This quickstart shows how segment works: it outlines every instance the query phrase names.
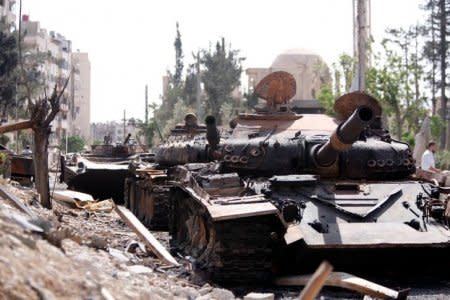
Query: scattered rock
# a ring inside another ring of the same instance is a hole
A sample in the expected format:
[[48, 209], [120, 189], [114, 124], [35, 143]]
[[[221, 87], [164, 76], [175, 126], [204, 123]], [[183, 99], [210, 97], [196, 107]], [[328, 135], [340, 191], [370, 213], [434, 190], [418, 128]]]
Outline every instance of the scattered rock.
[[121, 251], [110, 247], [108, 251], [111, 256], [122, 262], [128, 262], [129, 260], [129, 258]]
[[252, 293], [254, 292], [247, 294], [244, 298], [244, 300], [274, 300], [274, 294], [272, 293]]
[[173, 299], [173, 296], [167, 291], [163, 289], [158, 287], [155, 287], [150, 290], [151, 293], [156, 295], [163, 299], [167, 300], [172, 299]]
[[202, 295], [202, 296], [207, 294], [211, 292], [213, 288], [208, 284], [206, 284], [202, 286], [199, 291], [200, 295]]
[[108, 242], [106, 238], [96, 235], [94, 235], [91, 239], [90, 243], [88, 243], [88, 246], [93, 248], [103, 250], [107, 250], [108, 246]]
[[127, 266], [127, 268], [130, 273], [139, 274], [148, 274], [153, 273], [153, 270], [151, 268], [141, 265], [134, 265], [130, 266]]
[[195, 299], [199, 297], [200, 297], [200, 295], [198, 291], [191, 287], [184, 287], [174, 286], [176, 287], [172, 287], [170, 291], [176, 296], [180, 297], [183, 299]]
[[234, 294], [230, 291], [225, 289], [218, 288], [214, 288], [210, 294], [208, 294], [212, 299], [219, 300], [231, 300], [235, 299], [235, 298]]
[[30, 222], [24, 217], [20, 215], [16, 214], [12, 214], [11, 216], [11, 220], [12, 220], [22, 227], [23, 229], [28, 231], [33, 232], [43, 233], [44, 231], [41, 227], [37, 226]]

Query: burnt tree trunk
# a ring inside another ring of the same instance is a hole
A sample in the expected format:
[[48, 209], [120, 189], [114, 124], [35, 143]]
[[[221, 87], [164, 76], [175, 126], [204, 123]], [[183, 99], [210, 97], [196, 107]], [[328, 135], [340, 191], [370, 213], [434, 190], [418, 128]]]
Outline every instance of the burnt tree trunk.
[[43, 127], [37, 126], [33, 128], [34, 137], [34, 154], [35, 178], [36, 189], [40, 195], [41, 204], [48, 209], [52, 208], [52, 204], [50, 195], [49, 180], [48, 155], [48, 143], [50, 131], [50, 127]]
[[69, 77], [66, 81], [64, 86], [60, 92], [58, 92], [56, 86], [55, 87], [51, 97], [40, 99], [30, 104], [29, 108], [31, 113], [32, 128], [34, 136], [34, 151], [33, 156], [34, 160], [36, 189], [40, 196], [41, 204], [46, 208], [52, 208], [51, 198], [50, 197], [49, 178], [48, 155], [48, 149], [49, 137], [51, 132], [50, 127], [51, 122], [54, 120], [60, 109], [60, 99], [64, 92], [69, 80]]

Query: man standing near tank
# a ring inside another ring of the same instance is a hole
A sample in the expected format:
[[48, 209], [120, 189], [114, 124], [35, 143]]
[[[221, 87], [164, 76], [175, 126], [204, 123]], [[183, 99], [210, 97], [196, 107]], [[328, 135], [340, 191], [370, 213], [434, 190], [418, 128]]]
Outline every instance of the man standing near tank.
[[434, 173], [439, 173], [442, 171], [441, 170], [435, 167], [435, 159], [434, 155], [437, 149], [437, 145], [434, 141], [430, 141], [428, 144], [427, 150], [423, 153], [421, 161], [421, 168], [422, 170]]

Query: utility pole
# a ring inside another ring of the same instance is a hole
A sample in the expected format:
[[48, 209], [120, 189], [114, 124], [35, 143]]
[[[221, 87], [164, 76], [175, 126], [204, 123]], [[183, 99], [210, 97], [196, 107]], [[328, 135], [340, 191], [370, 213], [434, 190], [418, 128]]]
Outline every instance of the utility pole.
[[123, 142], [125, 141], [126, 137], [126, 110], [124, 110], [123, 121]]
[[148, 85], [145, 85], [145, 125], [149, 124], [148, 123], [148, 112], [149, 114], [148, 109]]
[[358, 84], [359, 90], [365, 90], [366, 86], [365, 81], [366, 74], [368, 66], [369, 54], [369, 31], [368, 4], [368, 0], [357, 0], [357, 18], [358, 32], [357, 30], [358, 36], [358, 71]]
[[198, 120], [203, 120], [203, 114], [201, 100], [201, 81], [200, 62], [200, 55], [198, 50], [196, 57], [196, 98], [197, 114]]

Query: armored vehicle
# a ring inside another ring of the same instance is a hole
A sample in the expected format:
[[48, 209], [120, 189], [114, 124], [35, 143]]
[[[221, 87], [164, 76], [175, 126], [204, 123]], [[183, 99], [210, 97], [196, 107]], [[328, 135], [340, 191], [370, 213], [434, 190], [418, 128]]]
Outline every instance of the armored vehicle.
[[123, 143], [113, 144], [110, 135], [104, 136], [104, 144], [92, 145], [90, 153], [74, 153], [60, 157], [61, 174], [60, 175], [60, 182], [65, 182], [70, 189], [85, 193], [91, 194], [95, 199], [107, 199], [112, 198], [116, 204], [124, 204], [124, 183], [126, 178], [133, 175], [129, 169], [129, 164], [135, 161], [144, 162], [150, 162], [154, 161], [154, 154], [146, 152], [133, 142], [130, 134], [128, 134]]
[[329, 260], [337, 270], [358, 272], [382, 266], [382, 272], [417, 269], [419, 264], [424, 265], [421, 272], [430, 267], [431, 260], [438, 260], [441, 270], [447, 270], [448, 260], [444, 257], [450, 246], [448, 224], [449, 209], [446, 190], [431, 184], [410, 179], [415, 169], [409, 145], [392, 138], [381, 122], [382, 109], [378, 101], [366, 93], [355, 92], [344, 95], [336, 101], [334, 107], [336, 119], [326, 115], [298, 114], [290, 113], [288, 100], [295, 94], [295, 80], [289, 73], [275, 72], [263, 79], [256, 88], [257, 95], [267, 101], [267, 108], [254, 114], [242, 114], [237, 118], [233, 132], [225, 142], [217, 143], [213, 119], [207, 118], [208, 155], [217, 162], [180, 165], [171, 170], [172, 184], [170, 230], [173, 247], [193, 259], [196, 270], [212, 280], [223, 282], [236, 282], [269, 280], [273, 274], [311, 272], [325, 259]]
[[167, 140], [157, 147], [155, 151], [155, 163], [151, 164], [134, 166], [132, 169], [132, 175], [127, 178], [125, 184], [125, 198], [126, 206], [148, 227], [154, 230], [168, 230], [169, 197], [171, 185], [170, 178], [167, 174], [167, 169], [176, 165], [199, 162], [206, 162], [208, 157], [206, 152], [207, 142], [205, 137], [206, 133], [206, 126], [198, 123], [197, 117], [194, 114], [190, 113], [185, 116], [185, 123], [176, 125], [172, 130]]

